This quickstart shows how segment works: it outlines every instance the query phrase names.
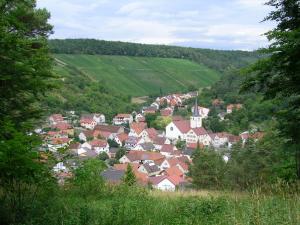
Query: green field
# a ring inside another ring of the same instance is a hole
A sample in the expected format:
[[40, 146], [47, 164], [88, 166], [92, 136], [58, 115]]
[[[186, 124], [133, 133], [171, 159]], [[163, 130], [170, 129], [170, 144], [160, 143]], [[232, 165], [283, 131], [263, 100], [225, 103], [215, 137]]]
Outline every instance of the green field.
[[[105, 82], [110, 89], [119, 93], [135, 96], [142, 96], [159, 93], [161, 88], [164, 93], [167, 93], [179, 91], [186, 91], [190, 86], [201, 87], [209, 86], [218, 80], [220, 76], [219, 73], [203, 65], [198, 64], [188, 60], [165, 58], [139, 57], [90, 55], [62, 54], [55, 54], [54, 57], [59, 60], [68, 65], [75, 67], [93, 79]], [[64, 74], [64, 67], [62, 64], [58, 64], [56, 70]]]

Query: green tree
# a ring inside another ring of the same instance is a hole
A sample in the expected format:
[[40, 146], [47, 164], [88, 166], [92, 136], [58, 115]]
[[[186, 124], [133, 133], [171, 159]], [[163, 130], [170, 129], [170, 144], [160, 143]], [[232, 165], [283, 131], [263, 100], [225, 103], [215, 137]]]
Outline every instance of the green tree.
[[93, 195], [100, 195], [104, 188], [104, 181], [102, 177], [101, 176], [101, 172], [103, 172], [106, 168], [106, 166], [104, 162], [97, 159], [89, 159], [91, 160], [84, 161], [82, 166], [75, 170], [75, 174], [73, 182], [75, 188], [81, 196], [85, 197]]
[[0, 74], [0, 120], [9, 117], [18, 125], [41, 115], [41, 111], [37, 101], [42, 94], [51, 87], [50, 79], [52, 76], [51, 68], [52, 62], [47, 45], [47, 37], [52, 31], [52, 26], [46, 22], [50, 18], [50, 14], [44, 9], [36, 9], [36, 0], [19, 1], [15, 0], [10, 1], [6, 0], [0, 2]]
[[117, 152], [116, 153], [115, 159], [116, 158], [118, 160], [126, 154], [126, 149], [124, 148], [119, 148]]
[[[21, 222], [27, 217], [27, 212], [35, 203], [37, 199], [36, 198], [37, 193], [53, 185], [53, 183], [47, 167], [43, 164], [39, 162], [39, 158], [38, 147], [41, 143], [39, 138], [34, 135], [27, 135], [17, 130], [12, 123], [6, 123], [2, 121], [0, 125], [2, 129], [0, 129], [0, 190], [0, 202], [5, 207], [0, 207], [0, 221], [5, 215], [7, 220], [13, 223], [17, 222]], [[31, 204], [27, 205], [29, 201]]]
[[223, 182], [225, 163], [221, 155], [211, 148], [200, 149], [199, 144], [197, 148], [192, 156], [193, 162], [190, 166], [189, 171], [189, 175], [192, 179], [192, 183], [194, 184], [196, 188], [220, 188]]
[[268, 48], [262, 50], [270, 56], [259, 61], [251, 67], [249, 71], [252, 72], [244, 83], [242, 90], [248, 90], [252, 88], [263, 94], [266, 99], [276, 99], [280, 101], [281, 108], [274, 113], [279, 121], [279, 129], [282, 135], [286, 136], [290, 140], [290, 144], [289, 148], [296, 158], [296, 170], [299, 179], [300, 177], [300, 134], [299, 130], [300, 122], [300, 82], [299, 78], [300, 70], [300, 65], [299, 61], [300, 55], [300, 9], [298, 0], [269, 0], [266, 4], [275, 8], [265, 19], [265, 21], [276, 21], [277, 25], [274, 29], [266, 33], [267, 38], [271, 43]]
[[105, 160], [109, 159], [109, 157], [107, 153], [105, 152], [101, 152], [98, 156], [99, 159], [103, 161], [107, 161]]
[[132, 186], [136, 184], [136, 177], [134, 173], [131, 165], [129, 163], [127, 166], [126, 172], [125, 172], [123, 180], [124, 184], [129, 185], [127, 186]]

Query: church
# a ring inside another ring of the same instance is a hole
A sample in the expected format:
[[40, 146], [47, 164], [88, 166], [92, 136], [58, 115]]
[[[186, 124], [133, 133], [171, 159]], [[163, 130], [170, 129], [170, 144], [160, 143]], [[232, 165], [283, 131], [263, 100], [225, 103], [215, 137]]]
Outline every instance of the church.
[[167, 125], [166, 128], [166, 137], [171, 140], [174, 141], [181, 140], [185, 141], [190, 144], [194, 143], [198, 143], [202, 144], [206, 146], [210, 145], [211, 141], [211, 139], [208, 133], [202, 126], [202, 121], [203, 117], [199, 114], [197, 100], [196, 98], [194, 109], [192, 110], [193, 114], [190, 118], [190, 120], [188, 120], [174, 121]]

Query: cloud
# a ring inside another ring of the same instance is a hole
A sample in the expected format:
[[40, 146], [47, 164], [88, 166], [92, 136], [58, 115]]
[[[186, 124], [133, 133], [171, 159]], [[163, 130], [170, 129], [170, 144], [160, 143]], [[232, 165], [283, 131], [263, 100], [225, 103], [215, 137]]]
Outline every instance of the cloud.
[[90, 38], [126, 41], [155, 44], [176, 44], [194, 47], [204, 47], [228, 49], [255, 49], [267, 44], [267, 40], [261, 35], [270, 29], [273, 24], [267, 23], [259, 23], [268, 12], [268, 8], [262, 6], [263, 0], [234, 0], [230, 1], [218, 0], [211, 1], [189, 0], [154, 0], [150, 1], [140, 0], [120, 0], [116, 1], [102, 0], [38, 0], [38, 6], [47, 8], [51, 12], [52, 16], [51, 22], [55, 27], [55, 33], [51, 38]]

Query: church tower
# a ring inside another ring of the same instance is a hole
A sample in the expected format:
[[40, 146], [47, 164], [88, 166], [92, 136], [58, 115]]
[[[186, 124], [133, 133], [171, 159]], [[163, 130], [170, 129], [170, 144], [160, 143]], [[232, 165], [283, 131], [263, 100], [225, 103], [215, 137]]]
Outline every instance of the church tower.
[[190, 127], [193, 128], [197, 128], [202, 127], [202, 117], [200, 116], [198, 107], [197, 98], [196, 99], [195, 104], [193, 112], [193, 114], [190, 118]]

